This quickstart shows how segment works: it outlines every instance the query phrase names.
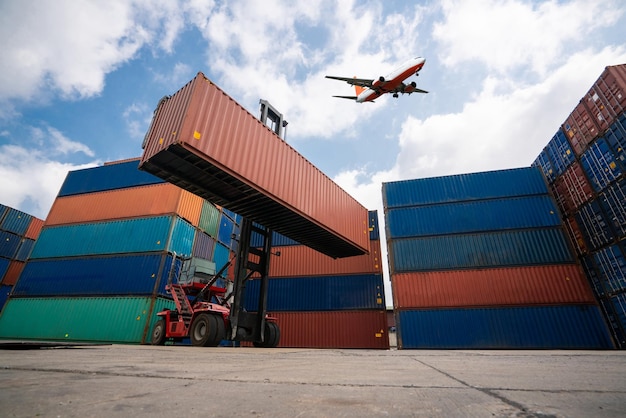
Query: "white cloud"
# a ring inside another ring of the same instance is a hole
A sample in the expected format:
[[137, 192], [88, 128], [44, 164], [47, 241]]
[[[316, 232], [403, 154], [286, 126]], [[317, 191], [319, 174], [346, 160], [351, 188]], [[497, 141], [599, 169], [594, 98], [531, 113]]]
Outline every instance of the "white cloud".
[[539, 2], [530, 2], [518, 0], [445, 0], [442, 5], [444, 16], [443, 22], [434, 24], [433, 38], [440, 42], [440, 59], [447, 67], [454, 67], [464, 62], [473, 60], [483, 63], [490, 69], [503, 73], [522, 67], [527, 67], [542, 75], [558, 60], [571, 53], [576, 42], [583, 40], [594, 30], [612, 25], [623, 12], [617, 2], [610, 0], [589, 1], [579, 0], [564, 2], [551, 1]]

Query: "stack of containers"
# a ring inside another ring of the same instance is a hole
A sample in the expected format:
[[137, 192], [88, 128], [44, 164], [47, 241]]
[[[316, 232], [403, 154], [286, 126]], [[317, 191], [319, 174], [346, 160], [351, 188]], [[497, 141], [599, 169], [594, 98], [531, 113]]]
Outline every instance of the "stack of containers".
[[598, 79], [574, 109], [533, 164], [541, 167], [552, 188], [554, 195], [561, 210], [572, 241], [612, 332], [614, 340], [620, 348], [626, 348], [626, 175], [626, 65], [608, 66]]
[[24, 267], [26, 261], [30, 255], [31, 251], [43, 225], [43, 220], [39, 219], [21, 211], [0, 204], [0, 311], [1, 311], [11, 291]]
[[[389, 345], [382, 270], [380, 242], [377, 211], [369, 211], [369, 254], [365, 255], [334, 259], [277, 233], [273, 233], [269, 280], [267, 302], [268, 313], [276, 318], [281, 332], [279, 347], [324, 348], [353, 348], [388, 349]], [[247, 283], [244, 306], [249, 311], [257, 311], [260, 280], [252, 279]], [[253, 234], [251, 246], [260, 246], [261, 238]]]
[[221, 213], [220, 209], [199, 197], [138, 169], [138, 158], [69, 173], [53, 205], [27, 262], [0, 317], [0, 338], [141, 343], [148, 341], [152, 327], [157, 318], [156, 313], [166, 307], [175, 308], [165, 289], [171, 268], [180, 268], [181, 262], [173, 254], [215, 260]]
[[516, 348], [520, 349], [611, 348], [612, 343], [591, 289], [570, 247], [555, 204], [539, 169], [531, 167], [516, 169], [384, 183], [383, 188], [387, 241], [399, 348], [480, 349]]

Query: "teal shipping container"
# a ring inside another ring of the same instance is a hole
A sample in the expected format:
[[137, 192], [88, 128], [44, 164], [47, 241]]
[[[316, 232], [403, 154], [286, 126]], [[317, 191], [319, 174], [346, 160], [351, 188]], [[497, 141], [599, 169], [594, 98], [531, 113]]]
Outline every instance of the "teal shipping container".
[[31, 259], [96, 255], [103, 254], [136, 253], [159, 251], [167, 251], [182, 255], [191, 255], [196, 231], [193, 226], [177, 215], [129, 219], [105, 222], [47, 227], [43, 228], [31, 254]]
[[170, 299], [150, 297], [68, 297], [46, 298], [11, 298], [7, 301], [0, 317], [0, 338], [5, 339], [113, 343], [132, 343], [137, 344], [149, 342], [152, 329], [158, 317], [156, 313], [165, 308], [175, 309], [174, 303]]

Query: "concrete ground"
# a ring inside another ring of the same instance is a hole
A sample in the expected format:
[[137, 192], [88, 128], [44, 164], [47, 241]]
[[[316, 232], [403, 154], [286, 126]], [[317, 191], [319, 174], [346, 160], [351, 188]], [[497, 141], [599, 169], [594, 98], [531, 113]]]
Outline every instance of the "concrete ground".
[[0, 416], [5, 417], [125, 417], [130, 416], [175, 417], [201, 416], [210, 417], [585, 417], [626, 417], [626, 351], [501, 351], [383, 350], [215, 348], [104, 345], [25, 350], [0, 350]]

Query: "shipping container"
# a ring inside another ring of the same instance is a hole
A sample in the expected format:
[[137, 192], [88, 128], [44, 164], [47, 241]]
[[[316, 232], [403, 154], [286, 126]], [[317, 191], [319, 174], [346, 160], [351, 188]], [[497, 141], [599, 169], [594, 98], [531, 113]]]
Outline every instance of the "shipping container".
[[145, 186], [131, 187], [120, 189], [59, 197], [54, 202], [45, 222], [45, 226], [82, 223], [172, 214], [177, 214], [194, 226], [198, 226], [204, 200], [174, 185], [165, 183]]
[[607, 66], [603, 72], [584, 98], [589, 109], [593, 109], [592, 113], [596, 114], [596, 119], [610, 125], [614, 119], [626, 110], [626, 65], [622, 64], [623, 65]]
[[26, 238], [22, 238], [18, 249], [15, 255], [15, 259], [21, 261], [26, 261], [30, 255], [31, 252], [34, 246], [35, 241], [31, 239]]
[[609, 220], [618, 239], [626, 237], [626, 178], [624, 178], [619, 181], [608, 186], [599, 196], [600, 205]]
[[614, 153], [617, 160], [621, 163], [623, 167], [626, 167], [626, 112], [617, 119], [605, 133], [604, 137]]
[[539, 167], [550, 184], [554, 181], [556, 177], [556, 173], [545, 148], [544, 148], [532, 164], [535, 167]]
[[471, 201], [387, 209], [385, 215], [388, 237], [399, 238], [465, 233], [532, 228], [541, 228], [559, 226], [561, 222], [558, 211], [551, 197], [547, 195], [542, 195]]
[[218, 233], [220, 217], [220, 211], [215, 206], [215, 205], [205, 200], [202, 207], [199, 223], [199, 228], [211, 236], [211, 237], [216, 238]]
[[25, 262], [16, 260], [11, 260], [9, 264], [3, 279], [2, 280], [2, 284], [8, 285], [12, 286], [16, 284], [25, 265]]
[[177, 92], [159, 103], [143, 145], [144, 151], [140, 167], [234, 212], [333, 257], [344, 257], [364, 254], [367, 250], [368, 240], [367, 210], [259, 120], [249, 113], [202, 74], [198, 73], [194, 79]]
[[576, 155], [581, 155], [586, 149], [588, 144], [601, 134], [598, 126], [594, 118], [586, 107], [584, 100], [581, 100], [568, 117], [562, 126], [563, 131], [565, 132]]
[[369, 226], [370, 236], [369, 234], [370, 241], [376, 241], [380, 240], [380, 235], [378, 217], [378, 212], [374, 210], [375, 211], [369, 211], [368, 215], [369, 217]]
[[2, 222], [5, 216], [7, 211], [9, 208], [6, 206], [2, 204], [0, 204], [0, 223]]
[[8, 269], [11, 262], [11, 260], [7, 258], [4, 258], [0, 257], [0, 283], [2, 283], [6, 273]]
[[29, 226], [24, 236], [24, 237], [35, 240], [37, 239], [44, 224], [44, 221], [38, 218], [34, 217], [33, 217]]
[[275, 256], [271, 257], [269, 277], [312, 276], [347, 274], [376, 273], [382, 273], [382, 262], [380, 241], [370, 241], [370, 249], [369, 254], [358, 256], [339, 259], [333, 259], [310, 248], [302, 245], [294, 245], [279, 247], [273, 247], [272, 252], [275, 254], [280, 252], [280, 256]]
[[22, 238], [16, 234], [6, 231], [0, 231], [0, 256], [9, 259], [13, 259], [21, 243]]
[[[622, 330], [626, 330], [626, 293], [621, 293], [610, 298], [611, 303], [617, 319], [618, 320]], [[626, 342], [623, 337], [620, 341], [622, 348], [626, 347]]]
[[615, 235], [609, 221], [602, 210], [598, 198], [581, 206], [575, 217], [577, 223], [588, 247], [594, 251], [614, 241]]
[[[14, 289], [14, 296], [93, 296], [116, 295], [150, 295], [157, 294], [166, 295], [165, 287], [171, 267], [172, 256], [164, 253], [158, 254], [149, 254], [97, 257], [78, 257], [29, 261], [24, 268], [20, 277]], [[177, 261], [177, 269], [180, 269], [180, 261]]]
[[156, 252], [169, 251], [181, 255], [191, 255], [195, 232], [194, 227], [179, 217], [172, 215], [168, 216], [151, 217], [83, 224], [46, 227], [41, 232], [31, 254], [31, 259], [62, 257], [139, 252]]
[[564, 219], [564, 225], [568, 233], [571, 242], [575, 250], [578, 255], [584, 255], [588, 253], [588, 249], [579, 226], [575, 219], [570, 217]]
[[584, 152], [580, 158], [581, 164], [595, 191], [599, 192], [606, 188], [610, 183], [622, 176], [623, 170], [609, 146], [603, 138], [600, 138], [588, 147], [589, 148]]
[[0, 230], [7, 231], [15, 234], [21, 236], [25, 234], [32, 220], [32, 216], [16, 209], [8, 208], [0, 224]]
[[[218, 270], [222, 268], [229, 260], [231, 257], [231, 253], [229, 249], [222, 244], [216, 241], [214, 252], [213, 260], [215, 263]], [[226, 270], [234, 270], [234, 266]]]
[[[275, 247], [294, 246], [298, 246], [303, 245], [298, 242], [274, 231], [272, 233], [272, 246]], [[250, 246], [259, 248], [263, 246], [264, 238], [259, 232], [252, 231], [251, 235]], [[263, 228], [263, 226], [255, 223], [255, 227]]]
[[402, 273], [391, 275], [394, 305], [396, 309], [496, 306], [516, 305], [563, 304], [595, 303], [594, 296], [585, 276], [578, 264], [555, 265], [447, 271]]
[[225, 245], [225, 246], [230, 248], [232, 243], [232, 237], [234, 230], [234, 221], [226, 216], [221, 216], [218, 232], [218, 241]]
[[[267, 310], [272, 312], [287, 311], [335, 311], [342, 310], [385, 309], [384, 288], [382, 274], [363, 274], [359, 275], [347, 275], [275, 278], [268, 279]], [[248, 311], [257, 311], [260, 286], [260, 280], [251, 279], [247, 282], [244, 308]]]
[[387, 328], [386, 314], [384, 310], [365, 310], [361, 311], [289, 312], [270, 312], [271, 316], [275, 317], [280, 328], [281, 337], [278, 347], [305, 348], [331, 348], [354, 349], [389, 349], [389, 338]]
[[165, 308], [175, 309], [174, 303], [170, 299], [150, 297], [51, 297], [46, 298], [9, 298], [0, 317], [0, 338], [6, 339], [52, 341], [95, 342], [100, 343], [144, 343], [149, 342], [152, 328], [158, 317], [156, 313]]
[[622, 318], [619, 316], [626, 318], [626, 312], [617, 310], [611, 298], [603, 298], [598, 300], [602, 312], [606, 320], [607, 324], [617, 348], [623, 349], [626, 348], [626, 323], [622, 323]]
[[192, 256], [210, 260], [212, 260], [215, 248], [216, 240], [204, 232], [200, 231], [196, 231], [194, 244], [192, 252]]
[[560, 128], [548, 143], [545, 149], [555, 171], [556, 176], [560, 176], [575, 160], [575, 155], [571, 148], [564, 132]]
[[123, 163], [106, 165], [92, 168], [72, 171], [68, 172], [65, 180], [58, 194], [58, 197], [87, 193], [96, 192], [161, 183], [164, 183], [164, 180], [138, 169], [138, 160], [133, 160]]
[[574, 162], [563, 174], [554, 181], [553, 185], [553, 189], [556, 201], [563, 213], [572, 215], [581, 205], [593, 198], [594, 192], [582, 168], [578, 162]]
[[559, 228], [536, 229], [428, 237], [424, 238], [410, 238], [390, 240], [388, 245], [391, 273], [414, 271], [453, 270], [469, 268], [500, 267], [551, 264], [572, 263], [574, 259], [563, 230]]
[[[8, 285], [1, 284], [0, 287], [0, 315], [6, 302], [12, 289], [12, 286]], [[2, 332], [0, 328], [0, 335], [1, 333]]]
[[611, 293], [626, 292], [626, 258], [622, 247], [616, 244], [602, 249], [593, 254], [596, 268], [597, 266], [598, 277], [602, 282], [604, 289]]
[[597, 266], [596, 268], [594, 258], [591, 254], [580, 258], [583, 270], [596, 296], [600, 300], [606, 296], [610, 293], [610, 289], [606, 289], [606, 283], [601, 280], [597, 271]]
[[408, 206], [414, 206], [441, 203], [447, 203], [474, 200], [493, 199], [541, 194], [548, 193], [547, 185], [538, 166], [522, 168], [456, 175], [383, 183], [383, 202], [386, 209]]
[[398, 347], [404, 349], [607, 349], [614, 348], [607, 328], [598, 307], [593, 305], [557, 305], [544, 306], [485, 308], [470, 308], [415, 310], [402, 310], [397, 313], [398, 331]]

